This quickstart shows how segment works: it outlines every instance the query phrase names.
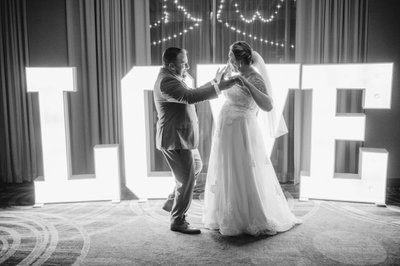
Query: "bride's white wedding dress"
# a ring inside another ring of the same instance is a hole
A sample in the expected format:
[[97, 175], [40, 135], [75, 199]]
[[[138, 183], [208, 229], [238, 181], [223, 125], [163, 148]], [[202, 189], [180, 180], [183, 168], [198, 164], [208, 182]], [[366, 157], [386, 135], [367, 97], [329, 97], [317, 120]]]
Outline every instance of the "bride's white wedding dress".
[[[238, 235], [244, 233], [256, 236], [262, 234], [274, 234], [288, 230], [301, 221], [292, 214], [278, 181], [273, 167], [265, 149], [262, 134], [256, 117], [259, 109], [247, 89], [236, 86], [223, 92], [227, 100], [221, 109], [213, 139], [206, 183], [203, 216], [203, 221], [206, 228], [219, 230], [222, 235]], [[258, 88], [263, 81], [261, 76], [255, 72], [251, 72], [244, 76]]]

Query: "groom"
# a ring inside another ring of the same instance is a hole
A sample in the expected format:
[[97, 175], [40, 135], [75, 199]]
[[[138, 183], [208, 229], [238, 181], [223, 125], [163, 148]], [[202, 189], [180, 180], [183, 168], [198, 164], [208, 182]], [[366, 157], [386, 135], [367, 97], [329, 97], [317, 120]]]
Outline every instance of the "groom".
[[196, 177], [200, 173], [202, 166], [201, 158], [197, 149], [199, 142], [199, 131], [198, 120], [194, 104], [206, 100], [216, 98], [221, 92], [219, 91], [227, 89], [236, 83], [240, 83], [240, 79], [234, 79], [226, 80], [222, 79], [224, 70], [218, 71], [215, 79], [196, 89], [192, 89], [186, 85], [184, 81], [189, 68], [187, 55], [187, 51], [183, 49], [174, 47], [170, 47], [165, 50], [163, 54], [163, 66], [160, 70], [159, 74], [154, 86], [154, 100], [158, 116], [157, 127], [156, 146], [163, 154], [176, 180], [176, 185], [174, 193], [168, 199], [163, 208], [171, 213], [171, 221], [170, 230], [187, 234], [199, 234], [201, 230], [191, 227], [185, 218], [185, 214], [189, 208], [193, 194], [193, 189]]

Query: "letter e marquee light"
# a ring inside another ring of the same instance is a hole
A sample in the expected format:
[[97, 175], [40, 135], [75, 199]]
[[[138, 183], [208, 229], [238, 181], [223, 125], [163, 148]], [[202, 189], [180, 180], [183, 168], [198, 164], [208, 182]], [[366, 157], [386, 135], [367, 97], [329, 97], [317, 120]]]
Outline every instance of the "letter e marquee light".
[[388, 152], [384, 149], [366, 148], [360, 148], [359, 169], [359, 174], [350, 174], [334, 173], [335, 149], [335, 140], [347, 140], [364, 141], [365, 123], [365, 114], [336, 114], [336, 103], [337, 89], [363, 89], [363, 109], [390, 109], [392, 74], [393, 64], [351, 64], [329, 65], [303, 65], [302, 80], [302, 89], [312, 89], [311, 163], [309, 173], [302, 172], [300, 183], [300, 198], [306, 199], [311, 198], [375, 203], [385, 205]]

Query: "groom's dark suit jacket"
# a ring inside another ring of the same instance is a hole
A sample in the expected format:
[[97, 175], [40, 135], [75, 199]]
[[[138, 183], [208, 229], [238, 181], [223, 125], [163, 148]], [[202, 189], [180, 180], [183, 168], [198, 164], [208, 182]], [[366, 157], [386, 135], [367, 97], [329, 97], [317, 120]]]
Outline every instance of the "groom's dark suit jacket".
[[157, 79], [154, 86], [154, 100], [158, 115], [156, 143], [157, 149], [161, 150], [190, 149], [194, 149], [198, 147], [199, 139], [199, 131], [198, 120], [194, 103], [218, 97], [213, 86], [209, 83], [199, 88], [193, 89], [189, 88], [180, 77], [176, 76], [166, 68], [161, 68]]

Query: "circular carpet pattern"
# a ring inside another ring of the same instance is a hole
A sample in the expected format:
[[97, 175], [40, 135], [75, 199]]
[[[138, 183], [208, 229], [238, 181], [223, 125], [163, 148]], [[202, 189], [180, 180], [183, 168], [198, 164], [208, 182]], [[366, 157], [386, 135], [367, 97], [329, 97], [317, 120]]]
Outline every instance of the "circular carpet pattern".
[[346, 264], [357, 265], [373, 265], [384, 262], [387, 257], [386, 251], [379, 242], [371, 237], [356, 232], [342, 231], [333, 231], [329, 230], [321, 233], [314, 237], [313, 241], [316, 248], [325, 256], [332, 260]]
[[393, 206], [383, 208], [370, 204], [313, 200], [307, 201], [298, 201], [295, 189], [282, 185], [292, 212], [304, 222], [290, 231], [272, 236], [251, 237], [246, 235], [235, 237], [224, 237], [216, 231], [204, 229], [202, 225], [202, 211], [204, 202], [201, 193], [198, 199], [193, 200], [188, 213], [188, 220], [194, 226], [203, 228], [201, 235], [191, 236], [169, 231], [169, 213], [162, 210], [163, 200], [150, 200], [143, 202], [135, 200], [124, 200], [117, 204], [109, 202], [88, 202], [61, 204], [46, 204], [41, 208], [32, 208], [32, 193], [23, 189], [14, 191], [8, 195], [0, 194], [0, 199], [4, 207], [0, 211], [0, 265], [171, 265], [377, 265], [400, 265], [400, 208]]

